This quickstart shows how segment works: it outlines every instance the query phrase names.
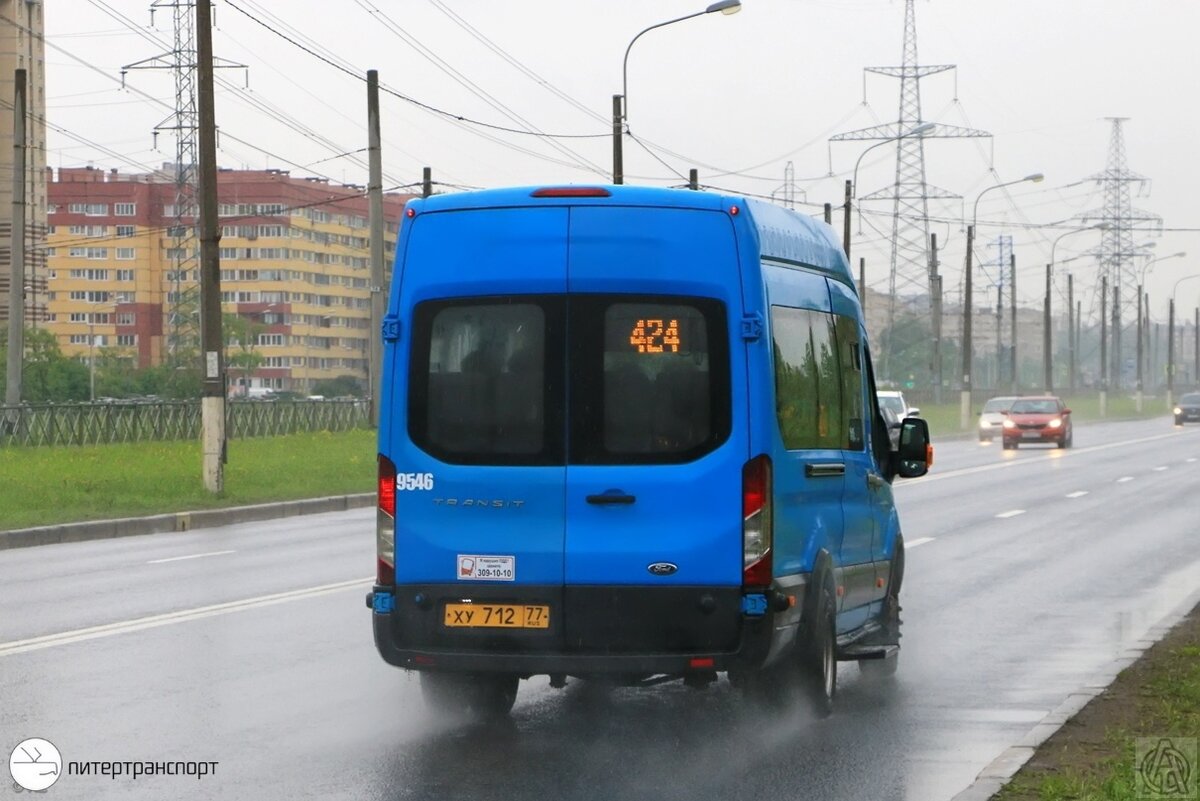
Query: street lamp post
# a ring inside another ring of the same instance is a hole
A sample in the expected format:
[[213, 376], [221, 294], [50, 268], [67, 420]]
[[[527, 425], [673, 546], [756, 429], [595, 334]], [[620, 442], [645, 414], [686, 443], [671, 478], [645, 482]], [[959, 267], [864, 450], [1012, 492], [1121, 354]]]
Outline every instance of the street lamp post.
[[1034, 173], [1017, 180], [996, 184], [981, 191], [975, 201], [973, 208], [972, 222], [967, 228], [964, 283], [963, 310], [963, 335], [962, 358], [963, 388], [961, 393], [960, 412], [960, 428], [967, 431], [970, 423], [972, 380], [972, 345], [971, 341], [973, 309], [972, 286], [972, 255], [979, 200], [988, 192], [1005, 187], [1025, 182], [1041, 182], [1045, 176], [1041, 173]]
[[643, 35], [649, 31], [699, 16], [717, 12], [728, 16], [741, 10], [741, 0], [719, 0], [708, 6], [703, 10], [652, 25], [642, 30], [629, 42], [624, 55], [622, 71], [622, 94], [613, 96], [613, 184], [624, 184], [622, 139], [623, 133], [628, 121], [627, 104], [627, 69], [629, 53], [634, 43]]
[[[1173, 407], [1173, 399], [1174, 351], [1173, 347], [1174, 333], [1174, 319], [1175, 297], [1179, 285], [1189, 280], [1200, 278], [1200, 273], [1181, 277], [1176, 281], [1171, 293], [1169, 310], [1170, 320], [1170, 340], [1172, 344], [1168, 346], [1168, 391], [1167, 398], [1168, 408]], [[1196, 367], [1196, 373], [1195, 380], [1200, 381], [1200, 308], [1196, 313], [1196, 346], [1197, 350], [1195, 355]]]
[[[1071, 235], [1092, 230], [1107, 230], [1107, 223], [1099, 223], [1088, 227], [1069, 230], [1061, 234], [1053, 240], [1047, 272], [1046, 293], [1044, 303], [1044, 327], [1043, 350], [1044, 381], [1047, 393], [1053, 391], [1053, 373], [1051, 323], [1051, 290], [1056, 248], [1060, 240]], [[1070, 366], [1069, 387], [1074, 390], [1074, 341], [1069, 323], [1068, 338], [1070, 354]], [[1071, 306], [1072, 300], [1068, 297], [1068, 316], [1072, 311]]]
[[1139, 413], [1143, 410], [1144, 396], [1144, 384], [1145, 340], [1148, 336], [1149, 330], [1149, 309], [1148, 296], [1143, 295], [1146, 276], [1153, 271], [1153, 266], [1156, 262], [1172, 258], [1179, 258], [1187, 256], [1185, 250], [1175, 253], [1151, 258], [1143, 266], [1139, 276], [1138, 293], [1138, 319], [1136, 329], [1137, 340], [1136, 357], [1136, 409]]
[[857, 173], [863, 157], [874, 148], [904, 139], [923, 135], [935, 129], [938, 125], [933, 122], [924, 122], [907, 131], [900, 133], [895, 136], [886, 138], [864, 149], [856, 161], [849, 187], [850, 191], [845, 211], [844, 234], [844, 249], [848, 259], [850, 254], [849, 233], [849, 225], [848, 221], [851, 213], [851, 206], [850, 201], [856, 198], [857, 186]]

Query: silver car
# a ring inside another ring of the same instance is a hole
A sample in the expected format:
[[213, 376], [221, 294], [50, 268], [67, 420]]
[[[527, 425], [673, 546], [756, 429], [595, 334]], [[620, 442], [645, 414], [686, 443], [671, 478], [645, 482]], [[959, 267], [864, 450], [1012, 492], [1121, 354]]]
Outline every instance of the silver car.
[[978, 430], [978, 437], [981, 442], [989, 442], [1002, 433], [1002, 425], [1008, 411], [1017, 397], [1011, 396], [1000, 396], [989, 399], [985, 404], [979, 415]]

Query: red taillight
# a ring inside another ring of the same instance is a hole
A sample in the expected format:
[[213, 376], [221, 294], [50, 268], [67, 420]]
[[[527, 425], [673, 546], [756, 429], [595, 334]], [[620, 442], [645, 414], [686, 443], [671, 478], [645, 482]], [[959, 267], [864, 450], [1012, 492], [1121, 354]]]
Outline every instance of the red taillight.
[[395, 584], [395, 570], [394, 565], [388, 563], [382, 558], [377, 558], [377, 571], [376, 584], [382, 586], [391, 586]]
[[743, 470], [742, 500], [743, 512], [743, 586], [766, 588], [772, 580], [772, 485], [771, 462], [768, 456], [762, 455], [746, 463]]
[[377, 547], [377, 584], [384, 586], [395, 585], [395, 546], [396, 470], [394, 465], [386, 456], [378, 455], [378, 499], [376, 521]]
[[390, 515], [395, 517], [396, 487], [396, 470], [394, 465], [386, 456], [378, 455], [378, 509]]
[[569, 197], [610, 197], [612, 192], [602, 187], [572, 186], [565, 187], [547, 187], [535, 190], [531, 196], [536, 198]]
[[708, 657], [706, 658], [692, 658], [689, 662], [689, 667], [694, 669], [705, 668], [713, 668], [715, 664], [714, 658]]

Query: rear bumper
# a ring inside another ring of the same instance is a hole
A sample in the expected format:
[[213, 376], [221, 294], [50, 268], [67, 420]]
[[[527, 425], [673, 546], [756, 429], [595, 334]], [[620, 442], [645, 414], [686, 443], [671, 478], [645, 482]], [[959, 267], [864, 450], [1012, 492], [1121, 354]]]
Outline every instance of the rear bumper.
[[[375, 587], [375, 596], [392, 595], [391, 610], [381, 612], [377, 602], [372, 616], [375, 644], [382, 658], [391, 665], [414, 670], [511, 673], [526, 676], [542, 674], [590, 675], [675, 675], [695, 671], [753, 670], [768, 663], [795, 634], [803, 606], [804, 576], [791, 577], [766, 594], [767, 604], [761, 614], [744, 613], [740, 587], [517, 587], [442, 585]], [[442, 624], [444, 602], [460, 599], [467, 590], [475, 603], [499, 602], [544, 603], [551, 605], [551, 628], [544, 630], [453, 630]], [[797, 599], [789, 605], [788, 594]]]
[[1005, 443], [1058, 443], [1066, 441], [1068, 431], [1064, 428], [1057, 429], [1029, 430], [1018, 430], [1011, 433], [1006, 429], [1003, 437]]

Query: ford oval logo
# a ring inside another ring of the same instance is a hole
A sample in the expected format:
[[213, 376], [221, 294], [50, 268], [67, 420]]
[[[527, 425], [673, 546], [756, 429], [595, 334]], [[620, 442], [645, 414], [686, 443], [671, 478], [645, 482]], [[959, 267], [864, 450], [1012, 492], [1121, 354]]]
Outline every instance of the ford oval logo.
[[664, 576], [671, 575], [677, 572], [678, 566], [672, 563], [666, 562], [658, 562], [648, 565], [647, 569], [650, 573], [657, 576]]

